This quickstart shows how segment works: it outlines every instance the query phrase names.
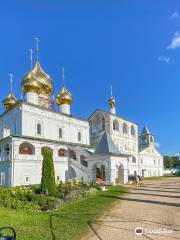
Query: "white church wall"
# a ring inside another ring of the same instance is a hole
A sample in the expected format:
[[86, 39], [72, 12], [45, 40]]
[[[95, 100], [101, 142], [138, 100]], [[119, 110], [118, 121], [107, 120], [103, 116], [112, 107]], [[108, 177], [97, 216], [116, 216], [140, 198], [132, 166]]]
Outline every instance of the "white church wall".
[[[22, 127], [21, 109], [21, 107], [20, 105], [9, 111], [7, 111], [3, 114], [0, 117], [0, 139], [7, 137], [9, 135], [21, 135], [22, 130], [21, 125]], [[3, 130], [6, 128], [9, 129], [9, 134], [5, 134], [8, 132]]]
[[[59, 140], [67, 142], [86, 144], [89, 144], [89, 122], [85, 121], [79, 119], [73, 118], [69, 116], [63, 115], [59, 113], [46, 110], [30, 106], [24, 104], [23, 107], [23, 112], [22, 117], [23, 121], [22, 128], [22, 134], [25, 136], [29, 136], [42, 138], [55, 140]], [[41, 124], [41, 134], [37, 134], [37, 123]], [[62, 138], [59, 138], [59, 128], [62, 128]], [[78, 140], [78, 132], [82, 133], [81, 134], [81, 140]]]
[[[118, 148], [121, 153], [132, 154], [137, 154], [138, 152], [138, 125], [132, 122], [128, 121], [116, 116], [112, 115], [110, 115], [110, 134], [114, 142]], [[126, 124], [127, 128], [127, 133], [124, 133], [123, 130], [123, 124]], [[113, 129], [113, 122], [114, 122], [117, 124], [117, 128], [115, 129]], [[131, 127], [135, 128], [134, 129], [134, 135], [131, 134]]]
[[164, 170], [163, 163], [163, 157], [158, 153], [156, 149], [151, 146], [145, 149], [139, 153], [139, 170], [141, 175], [142, 175], [144, 170], [144, 175], [145, 177], [154, 176], [162, 176], [163, 174], [163, 168]]

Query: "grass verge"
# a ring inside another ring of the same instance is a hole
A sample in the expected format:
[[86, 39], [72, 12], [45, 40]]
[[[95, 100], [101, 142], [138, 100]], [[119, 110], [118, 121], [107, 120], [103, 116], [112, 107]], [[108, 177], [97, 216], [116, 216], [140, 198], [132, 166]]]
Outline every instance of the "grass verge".
[[180, 176], [172, 175], [168, 175], [170, 176], [155, 176], [149, 177], [145, 177], [144, 180], [160, 180], [166, 178], [180, 177]]
[[73, 240], [80, 239], [90, 228], [92, 223], [96, 221], [98, 217], [110, 208], [115, 201], [117, 201], [120, 196], [127, 192], [126, 188], [118, 186], [113, 187], [109, 187], [109, 190], [105, 192], [98, 191], [97, 195], [89, 197], [89, 198], [67, 205], [60, 209], [55, 211], [39, 213], [33, 214], [20, 211], [0, 208], [0, 227], [6, 226], [10, 226], [16, 229], [17, 235], [17, 239], [20, 240]]

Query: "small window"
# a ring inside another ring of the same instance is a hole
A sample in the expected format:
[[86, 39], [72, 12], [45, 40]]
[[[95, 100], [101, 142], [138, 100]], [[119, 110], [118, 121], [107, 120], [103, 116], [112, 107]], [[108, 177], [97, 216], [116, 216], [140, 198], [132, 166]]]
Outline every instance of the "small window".
[[40, 135], [41, 135], [42, 129], [41, 128], [41, 124], [39, 122], [37, 125], [37, 134]]
[[105, 120], [103, 116], [102, 119], [102, 130], [105, 130]]
[[143, 164], [143, 159], [141, 159], [141, 164]]
[[118, 131], [119, 131], [119, 124], [117, 120], [115, 119], [113, 122], [113, 130]]
[[60, 140], [62, 137], [62, 130], [63, 129], [59, 128], [59, 136]]
[[7, 156], [8, 155], [10, 154], [10, 148], [8, 144], [7, 144], [5, 148], [5, 152]]
[[156, 160], [154, 160], [154, 165], [156, 165]]
[[86, 166], [84, 167], [88, 167], [88, 163], [85, 156], [83, 155], [80, 156], [81, 165]]
[[136, 158], [134, 157], [132, 157], [132, 163], [136, 163]]
[[126, 134], [128, 133], [128, 128], [126, 123], [123, 123], [123, 133]]
[[75, 151], [71, 150], [70, 151], [70, 158], [75, 159], [73, 160], [77, 160], [76, 154]]
[[131, 135], [134, 136], [135, 136], [135, 130], [134, 126], [131, 126]]
[[60, 176], [57, 176], [57, 181], [60, 181]]
[[29, 176], [25, 176], [25, 184], [29, 184], [30, 182], [30, 177]]
[[82, 133], [78, 132], [78, 140], [80, 143], [81, 139], [81, 134]]
[[59, 148], [58, 155], [60, 157], [67, 157], [67, 150], [62, 148], [60, 150]]

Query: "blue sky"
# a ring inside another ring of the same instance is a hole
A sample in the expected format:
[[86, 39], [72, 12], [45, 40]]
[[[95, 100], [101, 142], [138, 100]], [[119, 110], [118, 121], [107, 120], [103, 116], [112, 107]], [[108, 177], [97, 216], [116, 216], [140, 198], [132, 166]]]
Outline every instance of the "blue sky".
[[116, 98], [116, 108], [118, 115], [139, 123], [141, 129], [145, 123], [154, 134], [163, 154], [176, 154], [180, 152], [180, 78], [180, 4], [178, 0], [145, 0], [107, 0], [75, 0], [33, 0], [29, 1], [19, 0], [0, 0], [0, 28], [1, 32], [0, 57], [0, 79], [1, 83], [0, 96], [2, 101], [8, 93], [10, 86], [8, 73], [14, 73], [14, 91], [17, 97], [20, 98], [20, 81], [30, 68], [30, 61], [28, 49], [35, 48], [34, 37], [40, 37], [40, 61], [44, 70], [52, 77], [55, 87], [55, 94], [59, 91], [62, 85], [61, 72], [63, 66], [65, 69], [65, 82], [74, 97], [74, 102], [72, 108], [72, 114], [87, 118], [97, 108], [108, 110], [107, 102], [110, 92], [110, 85], [113, 85], [113, 93]]

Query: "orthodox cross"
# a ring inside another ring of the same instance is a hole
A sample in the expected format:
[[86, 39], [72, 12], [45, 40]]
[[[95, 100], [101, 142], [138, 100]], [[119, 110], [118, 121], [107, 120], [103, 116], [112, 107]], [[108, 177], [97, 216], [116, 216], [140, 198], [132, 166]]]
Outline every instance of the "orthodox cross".
[[34, 38], [36, 42], [36, 58], [38, 62], [39, 56], [39, 42], [40, 42], [39, 38], [36, 37]]
[[9, 73], [10, 79], [10, 89], [12, 93], [12, 89], [13, 79], [13, 74], [11, 73]]
[[65, 79], [64, 68], [62, 68], [62, 77], [63, 85], [65, 85]]
[[33, 56], [33, 50], [31, 49], [29, 49], [30, 55], [30, 64], [32, 70], [32, 66]]

